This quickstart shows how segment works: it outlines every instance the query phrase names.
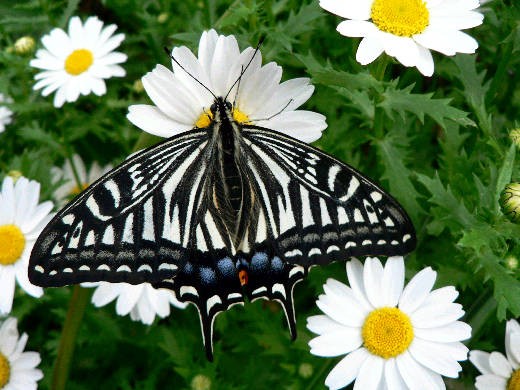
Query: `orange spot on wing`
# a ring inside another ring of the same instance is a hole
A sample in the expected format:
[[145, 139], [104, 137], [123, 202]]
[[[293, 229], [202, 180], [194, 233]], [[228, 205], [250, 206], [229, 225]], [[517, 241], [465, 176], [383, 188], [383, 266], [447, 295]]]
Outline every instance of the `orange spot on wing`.
[[240, 270], [239, 273], [239, 278], [241, 286], [243, 286], [247, 284], [248, 282], [248, 275], [247, 271], [243, 270]]

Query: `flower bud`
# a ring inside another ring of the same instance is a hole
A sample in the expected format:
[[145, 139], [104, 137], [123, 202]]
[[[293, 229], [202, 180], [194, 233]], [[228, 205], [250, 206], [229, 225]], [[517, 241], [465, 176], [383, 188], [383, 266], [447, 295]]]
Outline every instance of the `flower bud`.
[[134, 81], [132, 88], [136, 93], [141, 93], [144, 91], [144, 87], [142, 82], [141, 79], [138, 79]]
[[15, 42], [14, 46], [14, 50], [17, 54], [22, 55], [30, 53], [34, 50], [35, 44], [35, 43], [34, 39], [30, 36], [25, 36], [20, 38]]
[[520, 222], [520, 183], [513, 182], [507, 185], [504, 189], [501, 194], [500, 200], [500, 204], [503, 212], [511, 221], [516, 222]]
[[512, 271], [516, 271], [518, 269], [519, 263], [518, 259], [514, 256], [512, 255], [508, 255], [505, 260], [505, 264], [508, 269]]
[[157, 21], [162, 24], [166, 22], [168, 20], [169, 16], [170, 15], [166, 12], [163, 12], [157, 16]]
[[518, 147], [520, 147], [520, 128], [516, 128], [512, 130], [511, 129], [510, 135], [509, 133], [510, 138], [514, 144]]
[[211, 388], [211, 380], [207, 376], [200, 374], [199, 374], [194, 377], [193, 378], [191, 382], [191, 389], [194, 390], [210, 390]]
[[306, 379], [310, 378], [313, 374], [313, 367], [311, 364], [307, 363], [302, 363], [299, 367], [298, 372], [301, 377], [305, 379]]

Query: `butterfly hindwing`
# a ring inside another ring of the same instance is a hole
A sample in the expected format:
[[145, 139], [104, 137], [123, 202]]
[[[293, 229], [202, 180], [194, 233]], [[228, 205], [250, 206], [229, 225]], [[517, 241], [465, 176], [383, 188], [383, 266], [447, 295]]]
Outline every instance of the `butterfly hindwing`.
[[204, 184], [203, 177], [205, 162], [204, 150], [207, 140], [206, 132], [192, 131], [174, 139], [167, 140], [135, 155], [93, 184], [56, 215], [44, 230], [35, 244], [31, 257], [29, 271], [32, 282], [44, 286], [54, 286], [91, 281], [127, 282], [131, 283], [154, 282], [173, 276], [188, 258], [197, 252], [195, 209], [202, 213], [199, 202]]

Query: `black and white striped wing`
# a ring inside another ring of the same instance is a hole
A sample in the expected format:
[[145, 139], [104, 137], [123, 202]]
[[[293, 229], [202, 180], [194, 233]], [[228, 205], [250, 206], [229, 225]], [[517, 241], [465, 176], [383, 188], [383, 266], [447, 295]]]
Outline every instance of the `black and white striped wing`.
[[[32, 282], [41, 286], [58, 286], [89, 281], [127, 282], [134, 284], [145, 282], [154, 283], [174, 276], [189, 258], [195, 257], [199, 251], [210, 252], [215, 248], [209, 248], [203, 237], [208, 236], [207, 223], [211, 218], [202, 202], [205, 180], [205, 168], [208, 164], [207, 144], [208, 140], [207, 131], [195, 131], [167, 140], [133, 156], [93, 184], [57, 214], [40, 235], [32, 251], [29, 269], [29, 275]], [[225, 238], [222, 238], [222, 252], [227, 254]], [[214, 237], [219, 232], [211, 232]]]
[[262, 204], [262, 208], [257, 226], [251, 227], [247, 251], [268, 250], [281, 258], [284, 262], [308, 267], [354, 256], [381, 255], [387, 256], [407, 254], [415, 248], [416, 242], [414, 228], [407, 214], [396, 201], [379, 187], [354, 169], [313, 147], [278, 132], [253, 126], [243, 126], [244, 150], [248, 150], [248, 167]]

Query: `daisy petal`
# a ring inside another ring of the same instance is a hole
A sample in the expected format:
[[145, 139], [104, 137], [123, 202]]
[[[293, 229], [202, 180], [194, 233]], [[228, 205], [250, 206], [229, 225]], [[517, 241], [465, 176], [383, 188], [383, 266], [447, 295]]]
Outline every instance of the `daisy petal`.
[[432, 288], [436, 278], [436, 272], [429, 267], [427, 267], [413, 277], [404, 289], [399, 301], [399, 308], [407, 313], [412, 313], [424, 302]]
[[492, 352], [489, 357], [489, 365], [494, 374], [496, 374], [505, 378], [509, 378], [513, 371], [510, 363], [502, 353], [496, 352]]
[[477, 350], [472, 350], [469, 354], [469, 359], [474, 366], [483, 374], [492, 374], [493, 372], [489, 364], [489, 360], [490, 354], [486, 352]]
[[328, 375], [325, 381], [325, 385], [329, 387], [329, 389], [339, 389], [344, 387], [351, 383], [357, 376], [362, 365], [370, 356], [369, 352], [363, 348], [361, 348], [345, 356], [331, 371]]

